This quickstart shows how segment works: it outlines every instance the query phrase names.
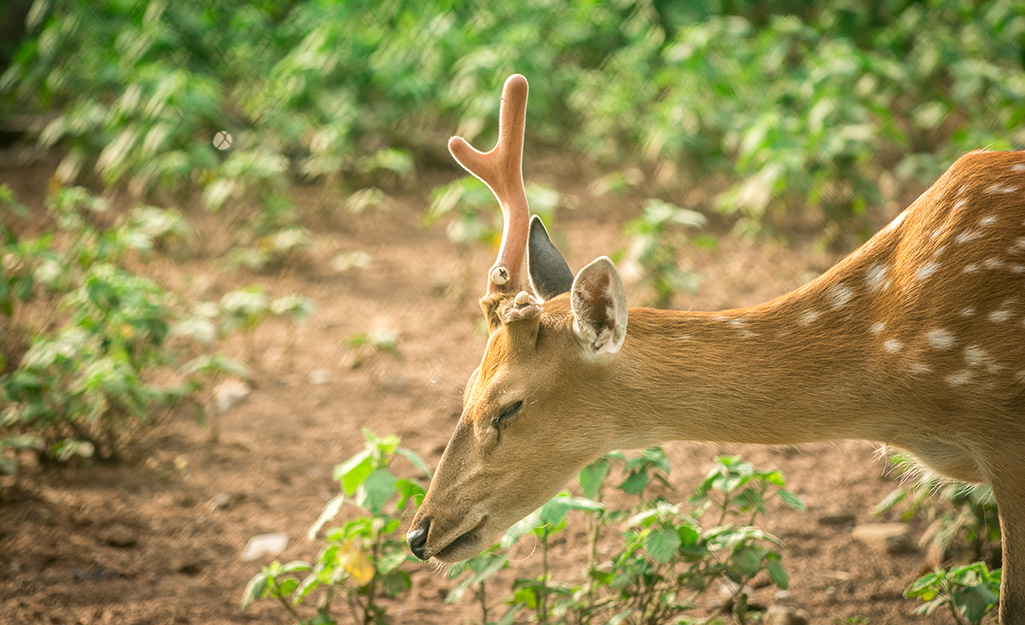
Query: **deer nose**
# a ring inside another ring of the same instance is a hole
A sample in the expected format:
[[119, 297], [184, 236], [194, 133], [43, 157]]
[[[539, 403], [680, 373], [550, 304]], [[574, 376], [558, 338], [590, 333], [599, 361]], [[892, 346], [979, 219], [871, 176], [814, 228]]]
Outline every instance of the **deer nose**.
[[426, 560], [425, 551], [428, 534], [430, 527], [430, 519], [425, 519], [418, 525], [410, 529], [406, 537], [408, 546], [414, 555], [421, 560]]

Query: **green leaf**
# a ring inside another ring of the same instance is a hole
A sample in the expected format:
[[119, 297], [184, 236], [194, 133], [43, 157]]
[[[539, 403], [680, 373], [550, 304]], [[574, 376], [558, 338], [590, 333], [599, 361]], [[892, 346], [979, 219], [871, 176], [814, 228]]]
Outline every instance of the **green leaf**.
[[765, 553], [765, 549], [752, 545], [744, 545], [733, 552], [731, 560], [736, 567], [747, 577], [754, 577], [760, 570]]
[[675, 527], [655, 527], [645, 540], [645, 548], [651, 556], [657, 561], [663, 563], [669, 562], [674, 556], [678, 547], [681, 545], [681, 538]]
[[609, 473], [611, 468], [611, 464], [608, 459], [603, 457], [590, 464], [580, 471], [578, 478], [584, 497], [594, 500], [598, 497], [605, 479]]
[[796, 495], [786, 490], [780, 489], [778, 493], [785, 503], [792, 508], [800, 512], [806, 512], [806, 507], [803, 501]]
[[344, 491], [346, 495], [352, 496], [358, 488], [372, 471], [371, 452], [369, 449], [365, 449], [347, 460], [341, 464], [336, 466], [333, 473], [334, 479], [340, 480]]
[[361, 506], [376, 516], [381, 513], [385, 504], [396, 493], [396, 477], [386, 469], [375, 469], [364, 480], [357, 491], [356, 500]]
[[767, 572], [770, 578], [780, 589], [784, 590], [788, 589], [789, 583], [789, 579], [788, 575], [782, 566], [778, 555], [774, 554], [770, 554], [767, 558], [766, 567]]
[[268, 577], [265, 569], [250, 579], [244, 590], [241, 603], [241, 607], [244, 611], [255, 600], [263, 598], [265, 590], [268, 588]]
[[636, 472], [630, 474], [619, 486], [619, 488], [628, 494], [636, 495], [643, 491], [649, 481], [649, 475], [645, 472]]
[[421, 470], [427, 478], [432, 478], [432, 472], [429, 467], [421, 457], [410, 449], [399, 447], [394, 451], [406, 459], [417, 468]]

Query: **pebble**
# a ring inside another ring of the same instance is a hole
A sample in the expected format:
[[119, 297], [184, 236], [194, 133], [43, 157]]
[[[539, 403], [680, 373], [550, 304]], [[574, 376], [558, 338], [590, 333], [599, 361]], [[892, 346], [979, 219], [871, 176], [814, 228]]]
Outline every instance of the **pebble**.
[[764, 625], [808, 625], [809, 619], [806, 613], [802, 610], [794, 610], [781, 606], [776, 605], [769, 608], [764, 615], [761, 622]]
[[249, 386], [245, 382], [235, 379], [231, 379], [220, 382], [214, 389], [214, 401], [217, 411], [222, 413], [226, 412], [240, 403], [249, 395], [251, 391]]
[[876, 524], [864, 524], [855, 526], [852, 531], [852, 537], [869, 547], [891, 554], [907, 553], [914, 550], [913, 542], [907, 525], [900, 523], [880, 523]]
[[284, 551], [288, 544], [289, 540], [287, 534], [277, 533], [273, 533], [255, 536], [250, 538], [241, 556], [242, 560], [247, 561], [253, 561], [258, 559], [272, 557], [277, 555]]
[[129, 549], [135, 547], [138, 543], [138, 536], [136, 532], [127, 526], [119, 524], [114, 524], [102, 532], [101, 539], [107, 545], [123, 549]]

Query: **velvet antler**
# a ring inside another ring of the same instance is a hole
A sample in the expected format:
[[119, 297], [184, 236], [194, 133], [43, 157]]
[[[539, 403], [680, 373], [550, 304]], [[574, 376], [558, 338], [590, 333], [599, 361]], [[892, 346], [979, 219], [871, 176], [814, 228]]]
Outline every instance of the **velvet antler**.
[[507, 79], [503, 88], [497, 145], [490, 151], [483, 153], [475, 149], [459, 136], [449, 140], [449, 150], [457, 162], [491, 189], [502, 208], [504, 219], [503, 236], [497, 259], [488, 273], [487, 294], [514, 292], [520, 288], [523, 265], [528, 236], [529, 214], [522, 176], [522, 156], [528, 88], [527, 80], [521, 75], [515, 74]]

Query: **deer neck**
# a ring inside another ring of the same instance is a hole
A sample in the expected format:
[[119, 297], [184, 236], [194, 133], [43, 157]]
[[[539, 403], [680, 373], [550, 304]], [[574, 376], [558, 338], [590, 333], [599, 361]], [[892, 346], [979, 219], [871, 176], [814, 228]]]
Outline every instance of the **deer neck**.
[[869, 329], [843, 309], [854, 310], [851, 292], [837, 291], [830, 300], [812, 302], [800, 292], [755, 307], [710, 313], [630, 309], [627, 338], [608, 386], [613, 396], [631, 398], [618, 414], [619, 431], [641, 433], [649, 439], [628, 441], [645, 444], [677, 439], [745, 443], [791, 444], [841, 438], [861, 438], [887, 442], [898, 431], [889, 424], [900, 400], [873, 359], [878, 350], [863, 344]]

